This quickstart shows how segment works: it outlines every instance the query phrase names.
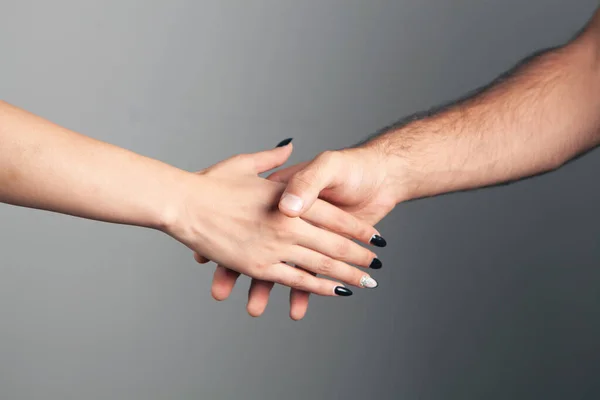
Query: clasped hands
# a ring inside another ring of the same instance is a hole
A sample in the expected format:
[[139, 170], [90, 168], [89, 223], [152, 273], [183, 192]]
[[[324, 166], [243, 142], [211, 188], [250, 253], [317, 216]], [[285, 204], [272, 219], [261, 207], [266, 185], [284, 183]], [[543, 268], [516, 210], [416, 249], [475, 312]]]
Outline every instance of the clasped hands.
[[[298, 164], [276, 172], [264, 179], [257, 175], [283, 165], [292, 153], [292, 143], [285, 144], [264, 152], [235, 156], [197, 173], [212, 196], [200, 196], [193, 200], [211, 215], [178, 215], [191, 223], [173, 223], [180, 229], [171, 233], [193, 250], [196, 261], [205, 263], [211, 260], [217, 263], [212, 286], [212, 296], [219, 301], [229, 296], [240, 274], [252, 277], [247, 310], [251, 316], [259, 316], [265, 311], [273, 283], [279, 283], [290, 287], [290, 318], [297, 320], [303, 318], [307, 310], [309, 293], [327, 296], [348, 296], [353, 293], [346, 285], [359, 288], [375, 288], [378, 284], [368, 271], [381, 268], [382, 264], [372, 249], [385, 246], [386, 242], [373, 226], [395, 207], [394, 182], [389, 181], [383, 158], [372, 148], [356, 148], [322, 153], [312, 161]], [[372, 247], [368, 248], [355, 243], [352, 238]], [[337, 282], [317, 275], [325, 276], [343, 282]], [[194, 218], [201, 218], [195, 224]]]

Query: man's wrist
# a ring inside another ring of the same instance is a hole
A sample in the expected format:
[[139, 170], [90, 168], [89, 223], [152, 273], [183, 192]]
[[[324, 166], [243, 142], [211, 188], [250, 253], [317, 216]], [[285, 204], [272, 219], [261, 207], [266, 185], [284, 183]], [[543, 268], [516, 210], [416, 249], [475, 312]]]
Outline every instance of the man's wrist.
[[384, 134], [369, 141], [359, 147], [369, 152], [374, 158], [378, 160], [379, 168], [384, 169], [384, 181], [383, 185], [388, 192], [388, 196], [397, 204], [414, 198], [415, 194], [415, 175], [411, 170], [408, 154], [402, 149], [402, 145], [398, 148], [398, 142], [400, 138], [396, 136], [394, 131], [388, 134]]

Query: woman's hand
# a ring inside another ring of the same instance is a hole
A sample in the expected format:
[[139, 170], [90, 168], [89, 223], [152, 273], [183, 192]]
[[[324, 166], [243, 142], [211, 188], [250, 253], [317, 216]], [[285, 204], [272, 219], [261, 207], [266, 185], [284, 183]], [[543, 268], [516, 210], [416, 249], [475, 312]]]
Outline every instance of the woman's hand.
[[[381, 167], [381, 159], [374, 151], [358, 148], [323, 153], [311, 161], [295, 165], [274, 173], [267, 179], [287, 184], [286, 192], [291, 192], [304, 198], [308, 208], [317, 197], [323, 198], [367, 224], [376, 224], [395, 206], [395, 197], [389, 190], [394, 187], [385, 175], [386, 169]], [[267, 306], [272, 283], [253, 279], [249, 291], [247, 309], [252, 316], [260, 316]], [[212, 289], [213, 298], [224, 301], [231, 293], [239, 274], [220, 265], [215, 270]], [[290, 293], [290, 317], [295, 320], [303, 319], [308, 307], [309, 293], [293, 288]], [[370, 244], [381, 246], [386, 242], [381, 238], [370, 241]], [[201, 257], [195, 257], [201, 263], [208, 261]]]
[[319, 227], [334, 227], [338, 224], [353, 224], [364, 239], [376, 231], [327, 203], [318, 202], [308, 209], [302, 218], [290, 218], [277, 211], [278, 200], [284, 189], [284, 184], [260, 179], [257, 174], [280, 165], [289, 157], [293, 147], [286, 146], [262, 153], [236, 156], [198, 174], [193, 174], [163, 163], [76, 133], [0, 101], [0, 202], [57, 212], [95, 220], [160, 229], [194, 250], [237, 271], [253, 277], [325, 295], [348, 295], [350, 291], [332, 281], [321, 279], [285, 264], [289, 262], [353, 285], [372, 282], [366, 274], [345, 262], [365, 267], [376, 261], [374, 254], [349, 240]]
[[[196, 252], [239, 273], [264, 281], [274, 282], [305, 291], [327, 296], [350, 295], [351, 291], [333, 281], [319, 278], [312, 274], [321, 274], [357, 287], [373, 287], [377, 285], [369, 275], [347, 263], [367, 268], [381, 263], [373, 252], [332, 231], [351, 233], [366, 243], [378, 232], [366, 223], [360, 222], [350, 215], [319, 199], [301, 218], [290, 218], [282, 214], [277, 208], [278, 201], [285, 188], [284, 184], [263, 179], [256, 175], [283, 164], [291, 153], [293, 146], [289, 145], [260, 153], [239, 155], [219, 163], [193, 176], [191, 181], [183, 184], [177, 198], [182, 199], [177, 206], [173, 221], [167, 225], [166, 232]], [[307, 271], [295, 268], [285, 263], [297, 265]]]

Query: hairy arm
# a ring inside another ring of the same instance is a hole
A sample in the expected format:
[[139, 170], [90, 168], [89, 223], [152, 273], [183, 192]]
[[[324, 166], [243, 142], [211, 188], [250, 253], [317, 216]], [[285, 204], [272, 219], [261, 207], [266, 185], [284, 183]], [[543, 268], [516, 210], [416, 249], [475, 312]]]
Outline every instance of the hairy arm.
[[[280, 211], [289, 217], [303, 216], [317, 198], [325, 199], [369, 223], [376, 223], [391, 211], [397, 203], [417, 198], [508, 182], [552, 170], [600, 143], [600, 10], [581, 33], [567, 44], [533, 54], [490, 84], [453, 103], [407, 117], [381, 130], [360, 145], [336, 151], [325, 151], [310, 161], [286, 168], [271, 175], [270, 180], [288, 183], [279, 204]], [[248, 307], [253, 315], [262, 314], [268, 301], [268, 291], [264, 283], [256, 282], [251, 286]], [[227, 298], [236, 280], [222, 268], [215, 273], [213, 289], [220, 299]], [[303, 318], [308, 306], [308, 294], [292, 290], [290, 315], [295, 319]], [[386, 244], [379, 238], [374, 238], [375, 243]]]
[[360, 146], [376, 152], [385, 160], [389, 183], [394, 189], [395, 202], [454, 191], [470, 189], [514, 180], [556, 169], [572, 158], [600, 144], [600, 11], [591, 22], [576, 38], [565, 45], [533, 54], [489, 85], [458, 101], [430, 111], [413, 115], [383, 129]]

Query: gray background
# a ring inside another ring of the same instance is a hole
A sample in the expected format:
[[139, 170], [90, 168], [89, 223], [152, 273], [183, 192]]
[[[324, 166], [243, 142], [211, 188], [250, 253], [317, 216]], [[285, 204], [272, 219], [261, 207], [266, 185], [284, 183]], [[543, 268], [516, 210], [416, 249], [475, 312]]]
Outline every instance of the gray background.
[[[6, 206], [0, 206], [0, 395], [1, 399], [417, 399], [598, 398], [600, 394], [600, 282], [597, 205], [600, 201], [600, 154], [594, 153], [553, 174], [510, 186], [402, 204], [379, 226], [391, 245], [379, 252], [385, 268], [376, 273], [381, 288], [345, 299], [313, 298], [307, 319], [297, 324], [288, 319], [287, 291], [278, 287], [265, 316], [255, 320], [245, 314], [246, 279], [228, 302], [215, 303], [208, 293], [213, 266], [197, 266], [186, 248], [157, 232], [94, 222]], [[295, 137], [294, 162], [309, 158], [321, 150], [352, 144], [376, 129], [408, 113], [451, 99], [493, 78], [535, 49], [561, 43], [577, 31], [592, 13], [597, 1], [547, 0], [278, 1], [2, 0], [0, 7], [0, 97], [75, 130], [194, 171], [233, 154], [272, 147], [282, 138]]]

